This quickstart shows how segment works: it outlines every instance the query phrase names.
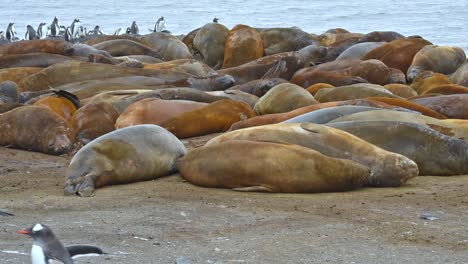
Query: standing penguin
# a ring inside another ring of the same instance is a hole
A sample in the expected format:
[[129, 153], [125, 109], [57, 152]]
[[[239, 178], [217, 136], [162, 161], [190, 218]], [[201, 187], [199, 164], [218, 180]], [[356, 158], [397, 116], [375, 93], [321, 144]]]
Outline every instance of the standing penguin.
[[136, 23], [136, 21], [133, 21], [130, 28], [130, 34], [134, 34], [135, 35], [139, 34], [139, 29]]
[[80, 26], [80, 20], [76, 18], [75, 18], [71, 25], [70, 30], [71, 30], [71, 34], [72, 38], [77, 38], [79, 35], [79, 30], [78, 30]]
[[74, 38], [72, 33], [71, 31], [71, 27], [67, 27], [65, 31], [65, 33], [64, 37], [66, 41], [71, 42], [73, 39]]
[[28, 229], [17, 230], [17, 233], [27, 235], [33, 238], [34, 241], [31, 252], [31, 256], [32, 264], [73, 264], [72, 257], [78, 257], [78, 255], [90, 254], [97, 255], [104, 254], [101, 249], [93, 246], [79, 246], [65, 247], [55, 236], [52, 231], [48, 226], [41, 224], [37, 224]]
[[153, 30], [150, 29], [151, 32], [161, 32], [165, 30], [165, 21], [164, 17], [160, 17], [156, 22]]
[[43, 33], [43, 26], [47, 24], [43, 22], [41, 22], [38, 27], [37, 32], [36, 31], [38, 39], [42, 39]]
[[5, 40], [4, 32], [2, 31], [0, 31], [0, 40]]
[[96, 25], [94, 29], [88, 32], [88, 35], [103, 35], [103, 33], [100, 29], [100, 26], [98, 25]]
[[25, 34], [25, 39], [27, 40], [31, 40], [38, 39], [38, 38], [37, 34], [35, 30], [31, 25], [27, 25], [27, 30]]
[[9, 23], [9, 24], [6, 31], [6, 39], [10, 41], [15, 41], [15, 37], [16, 33], [14, 29], [14, 23]]
[[50, 27], [50, 35], [53, 36], [58, 36], [60, 32], [60, 28], [59, 24], [58, 19], [57, 17], [54, 17], [54, 19]]
[[80, 26], [79, 29], [79, 37], [82, 38], [86, 36], [87, 35], [87, 31], [86, 27]]

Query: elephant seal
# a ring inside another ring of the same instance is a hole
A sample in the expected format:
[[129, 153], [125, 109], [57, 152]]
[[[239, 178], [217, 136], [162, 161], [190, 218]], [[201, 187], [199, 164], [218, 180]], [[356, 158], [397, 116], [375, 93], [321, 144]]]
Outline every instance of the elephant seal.
[[[12, 68], [0, 69], [0, 82], [7, 81], [12, 81], [18, 84], [22, 79], [32, 75], [43, 69], [39, 67], [19, 67], [17, 68]], [[22, 90], [19, 86], [18, 92]]]
[[195, 110], [208, 105], [207, 103], [202, 103], [184, 100], [164, 100], [153, 98], [147, 98], [134, 103], [128, 106], [117, 119], [115, 124], [115, 128], [118, 129], [130, 126], [142, 124], [153, 124], [158, 125], [162, 124], [169, 119], [183, 113]]
[[64, 53], [68, 56], [79, 57], [85, 57], [89, 58], [89, 56], [93, 55], [100, 56], [111, 59], [112, 57], [107, 51], [96, 49], [95, 47], [85, 44], [80, 43], [76, 43], [70, 47], [66, 49]]
[[421, 105], [441, 114], [449, 118], [462, 119], [468, 119], [468, 94], [456, 94], [452, 95], [435, 96], [419, 98], [409, 99], [412, 102]]
[[152, 64], [145, 63], [143, 68], [145, 69], [164, 70], [168, 70], [182, 72], [192, 74], [198, 77], [205, 77], [212, 76], [218, 74], [213, 69], [204, 63], [193, 59], [178, 59], [167, 62], [163, 62]]
[[460, 175], [464, 175], [468, 173], [468, 142], [444, 135], [424, 125], [395, 121], [350, 121], [337, 123], [328, 124], [326, 125], [343, 130], [383, 149], [403, 155], [417, 163], [420, 175], [436, 175], [441, 176]]
[[416, 77], [412, 82], [410, 86], [419, 94], [423, 94], [427, 93], [432, 89], [438, 86], [443, 85], [448, 85], [452, 84], [452, 83], [446, 75], [440, 73], [436, 73], [429, 71], [425, 71], [417, 75]]
[[13, 42], [0, 46], [0, 55], [6, 55], [21, 54], [34, 53], [38, 52], [56, 54], [65, 55], [66, 51], [74, 45], [64, 40], [40, 39], [41, 40], [31, 40], [25, 41]]
[[157, 51], [147, 46], [131, 40], [123, 39], [118, 39], [114, 40], [110, 40], [106, 41], [93, 45], [94, 48], [108, 52], [111, 56], [115, 57], [119, 56], [136, 55], [145, 55], [157, 58], [162, 59], [161, 54]]
[[199, 186], [215, 188], [228, 188], [239, 191], [275, 192], [292, 193], [334, 192], [351, 190], [361, 187], [370, 174], [369, 169], [365, 166], [350, 160], [338, 159], [325, 156], [314, 150], [299, 146], [265, 142], [243, 141], [233, 141], [197, 148], [188, 152], [178, 165], [181, 176], [191, 183]]
[[18, 87], [16, 83], [11, 81], [4, 81], [0, 83], [0, 104], [10, 104], [19, 103], [19, 100]]
[[324, 83], [329, 84], [335, 87], [343, 86], [348, 85], [360, 83], [368, 83], [368, 81], [363, 78], [356, 76], [348, 76], [344, 74], [340, 73], [326, 71], [316, 70], [306, 70], [310, 68], [305, 68], [295, 72], [290, 81], [290, 82], [298, 85], [304, 88], [306, 88], [314, 84], [320, 83]]
[[438, 112], [428, 108], [422, 105], [412, 102], [408, 100], [399, 98], [379, 97], [368, 97], [367, 99], [372, 101], [384, 103], [395, 107], [399, 107], [407, 109], [418, 112], [426, 116], [427, 116], [439, 119], [445, 119], [448, 117]]
[[264, 49], [264, 53], [266, 56], [279, 53], [286, 52], [296, 51], [301, 49], [307, 46], [312, 45], [318, 44], [318, 40], [310, 34], [296, 27], [289, 28], [255, 28], [261, 36]]
[[251, 94], [236, 90], [226, 90], [224, 91], [216, 91], [206, 92], [207, 94], [223, 98], [230, 99], [235, 101], [244, 102], [248, 104], [249, 106], [253, 108], [259, 99], [257, 96]]
[[325, 57], [327, 53], [327, 48], [320, 46], [313, 44], [315, 45], [309, 45], [301, 49], [296, 51], [284, 52], [274, 54], [262, 57], [252, 61], [244, 64], [245, 65], [269, 64], [277, 62], [281, 59], [288, 57], [295, 57], [301, 61], [305, 66], [309, 66], [314, 65], [322, 61], [324, 57]]
[[358, 43], [358, 41], [360, 37], [358, 36], [352, 36], [352, 37], [337, 41], [326, 46], [327, 48], [327, 53], [321, 61], [322, 62], [328, 62], [336, 60], [337, 57], [343, 52], [350, 47]]
[[420, 38], [409, 38], [402, 38], [394, 40], [372, 50], [367, 53], [363, 58], [363, 60], [373, 59], [377, 59], [381, 61], [389, 67], [401, 70], [405, 74], [411, 64], [414, 57], [417, 52], [427, 45], [432, 45], [432, 43], [424, 39]]
[[438, 73], [446, 74], [450, 74], [456, 71], [462, 64], [466, 62], [466, 55], [462, 48], [457, 47], [443, 46], [427, 45], [417, 52], [414, 57], [411, 64], [408, 69], [407, 74], [407, 79], [411, 82], [416, 76], [422, 72], [426, 71], [430, 71]]
[[176, 37], [164, 32], [155, 32], [150, 34], [143, 36], [143, 41], [147, 42], [149, 46], [158, 52], [162, 57], [163, 61], [169, 61], [177, 59], [194, 59], [190, 52], [187, 46], [180, 40]]
[[347, 100], [363, 98], [372, 97], [380, 97], [401, 98], [398, 96], [394, 96], [391, 92], [384, 88], [380, 85], [372, 84], [354, 84], [352, 85], [344, 86], [333, 88], [332, 89], [323, 94], [316, 94], [315, 97], [320, 103], [326, 102]]
[[263, 56], [264, 52], [263, 43], [260, 35], [257, 30], [246, 25], [239, 24], [237, 25], [229, 31], [226, 41], [224, 55], [224, 59], [222, 68], [228, 68], [238, 66], [251, 61], [259, 58]]
[[99, 43], [110, 40], [114, 40], [123, 39], [134, 41], [144, 45], [150, 44], [146, 41], [137, 36], [134, 36], [127, 34], [123, 35], [102, 35], [92, 36], [92, 38], [84, 41], [83, 43], [87, 45], [92, 46]]
[[6, 55], [0, 56], [0, 68], [4, 69], [5, 68], [31, 67], [47, 67], [54, 64], [58, 63], [62, 63], [66, 61], [73, 60], [73, 58], [62, 55], [57, 54], [39, 53], [30, 53], [26, 54], [22, 54]]
[[119, 115], [119, 113], [113, 105], [109, 102], [101, 101], [103, 102], [96, 102], [85, 105], [76, 111], [70, 122], [76, 134], [75, 142], [78, 148], [100, 136], [108, 133], [114, 130], [114, 125]]
[[234, 90], [238, 90], [244, 92], [254, 95], [258, 97], [261, 97], [266, 94], [269, 90], [275, 86], [283, 83], [287, 83], [287, 81], [281, 78], [272, 78], [268, 79], [259, 79], [255, 80], [228, 88], [226, 91]]
[[330, 84], [324, 83], [316, 83], [306, 88], [307, 91], [313, 95], [315, 95], [318, 91], [322, 89], [334, 88], [336, 87]]
[[350, 121], [397, 121], [413, 123], [425, 125], [445, 135], [460, 139], [468, 139], [468, 120], [462, 120], [464, 123], [454, 123], [445, 121], [422, 115], [418, 113], [405, 112], [401, 111], [397, 111], [393, 110], [383, 110], [359, 112], [339, 117], [328, 122], [329, 123], [334, 123]]
[[286, 120], [280, 123], [307, 123], [324, 124], [329, 122], [340, 117], [345, 116], [356, 113], [376, 110], [380, 110], [381, 108], [372, 107], [366, 106], [344, 105], [345, 106], [339, 106], [320, 109], [300, 115]]
[[372, 42], [390, 42], [394, 40], [404, 38], [404, 36], [399, 33], [392, 31], [374, 31], [366, 34], [359, 39], [360, 44], [361, 43]]
[[384, 88], [388, 90], [395, 95], [399, 96], [403, 98], [409, 98], [415, 96], [417, 96], [417, 92], [411, 87], [408, 85], [396, 83], [390, 83], [392, 84], [388, 84], [384, 85]]
[[468, 87], [468, 63], [465, 63], [457, 69], [450, 77], [450, 79], [453, 83], [465, 86], [466, 87]]
[[65, 195], [72, 195], [77, 194], [83, 197], [93, 196], [95, 193], [95, 189], [107, 185], [120, 184], [154, 179], [171, 174], [175, 171], [175, 164], [178, 159], [185, 155], [186, 150], [183, 144], [173, 135], [166, 130], [156, 125], [138, 125], [117, 130], [99, 137], [87, 144], [74, 155], [67, 170], [65, 185]]
[[35, 151], [53, 155], [60, 155], [68, 152], [72, 147], [74, 136], [73, 128], [61, 117], [47, 107], [31, 105], [27, 105], [16, 108], [0, 115], [0, 145], [5, 146], [11, 146], [22, 149]]
[[315, 150], [328, 157], [351, 160], [357, 162], [370, 168], [371, 172], [369, 178], [365, 180], [365, 185], [383, 187], [396, 187], [401, 185], [410, 179], [418, 176], [418, 167], [413, 161], [401, 155], [386, 151], [346, 132], [325, 126], [309, 123], [304, 123], [300, 124], [279, 124], [263, 126], [238, 130], [223, 134], [212, 139], [205, 146], [209, 146], [233, 140], [243, 140], [268, 142], [299, 145], [305, 147]]
[[161, 125], [179, 138], [186, 138], [227, 131], [233, 123], [255, 116], [255, 113], [247, 103], [226, 99], [224, 100], [217, 101], [206, 106], [189, 112], [183, 113], [168, 120]]
[[358, 43], [351, 46], [342, 52], [336, 59], [337, 60], [352, 59], [362, 59], [365, 55], [366, 54], [373, 49], [381, 46], [387, 42], [365, 42], [361, 43]]
[[222, 67], [224, 59], [225, 45], [227, 37], [228, 37], [229, 29], [223, 25], [218, 23], [210, 23], [203, 25], [196, 34], [193, 40], [193, 48], [199, 52], [203, 57], [203, 62], [205, 63], [214, 69], [219, 69]]
[[267, 114], [288, 112], [295, 109], [309, 105], [318, 104], [318, 101], [309, 93], [303, 88], [297, 85], [289, 83], [284, 83], [276, 86], [271, 89], [263, 96], [258, 100], [254, 107], [255, 112], [259, 115]]

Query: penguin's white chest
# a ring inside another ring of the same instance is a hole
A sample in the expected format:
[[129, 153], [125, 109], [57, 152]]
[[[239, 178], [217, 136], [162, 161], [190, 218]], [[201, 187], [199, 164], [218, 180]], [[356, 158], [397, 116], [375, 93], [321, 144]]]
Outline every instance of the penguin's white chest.
[[31, 252], [31, 256], [32, 264], [46, 264], [45, 260], [45, 256], [41, 247], [37, 246], [38, 245], [33, 245], [32, 248]]

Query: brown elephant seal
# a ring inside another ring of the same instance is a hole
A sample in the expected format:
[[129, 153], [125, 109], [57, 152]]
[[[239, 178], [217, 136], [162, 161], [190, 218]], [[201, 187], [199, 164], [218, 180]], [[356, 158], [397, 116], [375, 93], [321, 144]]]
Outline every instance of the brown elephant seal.
[[140, 36], [126, 34], [124, 35], [100, 35], [94, 36], [90, 39], [84, 41], [83, 43], [90, 46], [106, 41], [111, 40], [125, 39], [134, 41], [144, 45], [149, 45], [147, 44], [149, 43], [144, 40], [142, 40]]
[[169, 61], [167, 62], [163, 62], [152, 64], [145, 63], [143, 68], [145, 69], [164, 70], [168, 70], [181, 72], [188, 73], [194, 75], [198, 77], [206, 77], [218, 74], [215, 71], [205, 63], [192, 59], [178, 59], [176, 60]]
[[210, 140], [205, 146], [208, 146], [234, 140], [243, 140], [268, 142], [299, 145], [305, 147], [315, 150], [328, 157], [350, 160], [366, 166], [370, 169], [371, 173], [368, 179], [365, 180], [365, 185], [383, 187], [396, 187], [401, 185], [410, 179], [418, 176], [418, 167], [413, 161], [401, 155], [386, 151], [344, 131], [317, 124], [308, 123], [296, 124], [277, 124], [244, 129], [230, 132], [216, 137]]
[[465, 86], [466, 87], [468, 87], [468, 63], [465, 63], [457, 69], [450, 77], [450, 79], [453, 83]]
[[296, 57], [302, 62], [304, 66], [309, 66], [314, 65], [320, 62], [322, 62], [327, 53], [327, 48], [320, 46], [313, 44], [315, 45], [309, 45], [299, 50], [295, 51], [286, 52], [278, 53], [262, 57], [252, 61], [244, 64], [245, 65], [271, 64], [272, 63], [277, 62], [281, 59], [288, 57]]
[[199, 29], [193, 40], [193, 48], [201, 54], [203, 58], [203, 62], [205, 63], [214, 69], [219, 69], [222, 67], [224, 59], [225, 44], [230, 29], [219, 23], [208, 23]]
[[72, 195], [77, 194], [84, 197], [94, 196], [96, 188], [108, 185], [120, 184], [154, 179], [171, 174], [175, 171], [175, 162], [185, 154], [186, 150], [183, 144], [173, 135], [166, 130], [156, 125], [138, 125], [117, 130], [109, 133], [97, 138], [86, 145], [74, 155], [67, 170], [65, 185], [65, 195]]
[[337, 123], [328, 124], [326, 125], [343, 130], [383, 149], [403, 155], [414, 161], [418, 166], [420, 175], [436, 175], [440, 176], [463, 175], [468, 173], [468, 142], [444, 135], [424, 125], [395, 121], [350, 121]]
[[65, 120], [47, 107], [29, 105], [19, 107], [4, 113], [0, 115], [0, 145], [35, 151], [53, 155], [60, 155], [69, 151], [72, 147], [74, 136], [73, 130]]
[[[0, 69], [0, 82], [7, 81], [12, 81], [18, 84], [22, 79], [32, 75], [38, 72], [44, 68], [36, 67], [19, 67], [17, 68], [12, 68]], [[20, 87], [18, 91], [22, 90]]]
[[337, 60], [352, 59], [362, 59], [365, 55], [366, 54], [373, 49], [381, 46], [387, 42], [365, 42], [361, 43], [358, 43], [351, 46], [342, 52], [336, 59]]
[[369, 97], [366, 99], [376, 102], [380, 102], [391, 106], [403, 108], [418, 112], [426, 116], [427, 116], [439, 119], [445, 119], [448, 117], [433, 110], [416, 103], [407, 100], [402, 98], [377, 97]]
[[110, 40], [106, 41], [93, 45], [94, 48], [108, 52], [111, 56], [115, 57], [119, 56], [136, 55], [145, 55], [154, 57], [159, 59], [163, 59], [162, 58], [161, 54], [157, 51], [147, 46], [131, 40], [123, 39], [118, 39], [114, 40]]
[[327, 32], [318, 36], [318, 40], [322, 46], [330, 46], [336, 43], [343, 42], [341, 43], [351, 40], [354, 42], [360, 39], [360, 38], [365, 35], [360, 33], [342, 32], [344, 33], [339, 32], [335, 33]]
[[334, 123], [350, 121], [397, 121], [413, 123], [425, 125], [445, 135], [460, 139], [468, 139], [468, 120], [464, 123], [453, 123], [422, 115], [418, 113], [390, 110], [384, 109], [386, 110], [381, 110], [352, 113], [348, 115], [345, 115], [329, 121], [328, 123]]
[[64, 53], [68, 56], [81, 57], [88, 57], [91, 55], [97, 55], [102, 56], [108, 58], [112, 58], [111, 53], [110, 55], [107, 51], [101, 50], [89, 45], [80, 43], [76, 43], [70, 47], [66, 49]]
[[203, 103], [184, 100], [164, 100], [153, 98], [147, 98], [129, 105], [121, 115], [116, 119], [115, 128], [118, 129], [130, 126], [142, 124], [151, 124], [160, 125], [169, 119], [183, 113], [195, 110], [208, 105], [207, 103]]
[[76, 147], [79, 148], [100, 136], [108, 133], [114, 130], [114, 125], [119, 115], [119, 113], [111, 103], [103, 101], [104, 102], [96, 102], [85, 105], [76, 111], [70, 122], [76, 134], [75, 141]]
[[225, 46], [224, 59], [222, 68], [228, 68], [238, 66], [251, 61], [259, 58], [263, 56], [264, 52], [263, 43], [260, 35], [257, 30], [246, 25], [239, 24], [237, 25], [229, 31]]
[[264, 49], [264, 53], [266, 56], [279, 53], [286, 52], [296, 51], [310, 45], [314, 45], [319, 42], [310, 34], [296, 27], [292, 27], [290, 28], [255, 28], [261, 36]]
[[408, 80], [411, 81], [420, 73], [426, 71], [430, 71], [438, 73], [446, 74], [450, 74], [456, 71], [462, 64], [466, 62], [466, 55], [462, 48], [457, 47], [443, 46], [427, 45], [420, 50], [416, 53], [409, 68], [408, 67], [407, 76]]
[[316, 83], [306, 88], [307, 91], [313, 95], [315, 95], [318, 91], [322, 89], [334, 88], [336, 87], [330, 84], [324, 83]]
[[312, 95], [303, 88], [297, 85], [289, 83], [284, 83], [276, 86], [271, 89], [263, 96], [258, 100], [254, 107], [255, 112], [259, 115], [267, 114], [288, 112], [295, 109], [302, 107], [319, 103]]
[[258, 97], [261, 97], [267, 93], [270, 89], [279, 84], [286, 83], [287, 83], [287, 81], [281, 78], [271, 78], [267, 79], [259, 79], [255, 80], [242, 84], [231, 87], [226, 90], [227, 91], [233, 90], [237, 90], [245, 92], [254, 95]]
[[303, 68], [305, 69], [298, 70], [291, 78], [290, 82], [298, 85], [304, 88], [306, 88], [314, 84], [320, 83], [324, 83], [329, 84], [335, 87], [343, 86], [348, 85], [359, 83], [368, 83], [368, 81], [363, 78], [356, 76], [348, 76], [344, 74], [340, 73], [326, 71], [314, 70], [306, 70], [309, 68]]
[[255, 116], [255, 113], [247, 103], [226, 99], [224, 100], [217, 101], [199, 109], [184, 113], [169, 119], [161, 125], [179, 138], [186, 138], [227, 131], [233, 123]]
[[359, 36], [356, 36], [337, 41], [326, 46], [327, 48], [327, 53], [321, 61], [322, 62], [328, 62], [336, 60], [337, 57], [343, 52], [350, 47], [358, 43], [358, 41], [360, 37]]
[[149, 46], [158, 52], [162, 57], [164, 61], [168, 61], [178, 59], [194, 59], [190, 52], [187, 46], [180, 40], [176, 37], [164, 32], [156, 32], [143, 36], [143, 41], [147, 42]]
[[417, 96], [417, 92], [411, 87], [408, 85], [396, 83], [390, 83], [392, 84], [388, 84], [384, 85], [384, 89], [385, 88], [395, 95], [399, 96], [403, 98], [409, 98], [415, 96]]
[[425, 71], [421, 73], [413, 80], [413, 81], [410, 86], [419, 94], [423, 94], [427, 93], [432, 89], [438, 86], [443, 85], [447, 85], [452, 84], [448, 77], [443, 74], [439, 73], [435, 73], [430, 71]]
[[206, 92], [207, 94], [223, 98], [230, 99], [235, 101], [244, 102], [248, 104], [249, 106], [253, 108], [259, 99], [257, 96], [251, 94], [236, 90], [226, 90], [224, 91], [216, 91]]
[[405, 74], [411, 64], [414, 57], [417, 52], [427, 45], [432, 45], [432, 43], [424, 39], [420, 38], [409, 38], [402, 38], [394, 40], [372, 50], [367, 53], [363, 58], [363, 60], [373, 59], [377, 59], [381, 61], [389, 67], [401, 70]]
[[39, 39], [41, 40], [29, 40], [25, 41], [13, 42], [0, 46], [0, 55], [6, 55], [21, 54], [34, 53], [38, 52], [55, 54], [66, 55], [65, 51], [72, 47], [73, 44], [63, 40]]
[[439, 113], [449, 118], [462, 119], [468, 119], [468, 94], [456, 94], [452, 95], [435, 96], [419, 98], [409, 99], [411, 102], [416, 103]]
[[184, 36], [181, 40], [188, 48], [190, 53], [193, 55], [194, 59], [196, 59], [203, 60], [202, 56], [198, 54], [200, 52], [194, 49], [193, 42], [195, 37], [198, 33], [200, 29], [201, 28], [196, 28]]
[[243, 141], [233, 141], [197, 148], [188, 152], [178, 165], [178, 169], [182, 177], [191, 183], [199, 186], [215, 188], [228, 188], [238, 191], [274, 192], [293, 193], [334, 192], [351, 190], [361, 187], [370, 174], [369, 168], [351, 160], [337, 159], [325, 156], [314, 150], [299, 146], [265, 142]]
[[19, 103], [19, 100], [18, 87], [16, 83], [11, 81], [4, 81], [0, 83], [0, 104], [10, 104]]
[[69, 121], [80, 106], [79, 99], [74, 95], [65, 91], [53, 91], [52, 95], [42, 97], [32, 104], [38, 105], [50, 108], [53, 111], [66, 120]]
[[404, 36], [397, 32], [391, 31], [374, 31], [366, 34], [359, 39], [360, 44], [361, 43], [370, 42], [390, 42], [394, 40], [404, 38]]
[[66, 61], [73, 60], [73, 58], [62, 55], [57, 54], [39, 53], [29, 53], [25, 54], [20, 54], [6, 55], [0, 56], [0, 68], [4, 69], [5, 68], [30, 67], [47, 67], [54, 64], [58, 63], [62, 63]]
[[216, 71], [221, 75], [227, 75], [232, 76], [235, 80], [235, 84], [239, 85], [244, 84], [251, 81], [260, 79], [281, 78], [286, 80], [290, 80], [294, 73], [305, 66], [304, 62], [300, 58], [293, 56], [288, 56], [290, 57], [285, 57], [267, 64], [259, 63], [249, 63], [243, 64], [239, 66], [223, 69]]
[[324, 102], [339, 101], [372, 97], [380, 97], [401, 98], [401, 97], [394, 95], [389, 91], [380, 85], [363, 83], [364, 84], [355, 84], [346, 86], [342, 86], [334, 88], [322, 94], [316, 94], [315, 96], [316, 100], [322, 103]]
[[135, 60], [142, 63], [147, 64], [154, 64], [164, 62], [160, 59], [158, 59], [154, 57], [145, 55], [129, 55], [125, 56], [118, 56], [113, 58], [116, 59], [120, 61], [120, 62], [131, 61]]

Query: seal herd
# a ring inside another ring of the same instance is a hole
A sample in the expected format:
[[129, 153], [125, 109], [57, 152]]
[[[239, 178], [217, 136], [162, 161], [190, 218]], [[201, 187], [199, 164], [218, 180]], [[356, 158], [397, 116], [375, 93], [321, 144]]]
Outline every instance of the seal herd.
[[[148, 180], [177, 173], [192, 184], [212, 188], [227, 188], [238, 191], [305, 193], [349, 191], [362, 187], [399, 187], [415, 177], [424, 175], [447, 176], [468, 174], [468, 64], [464, 50], [458, 47], [437, 46], [420, 36], [406, 36], [390, 31], [376, 31], [364, 34], [350, 32], [342, 28], [331, 29], [319, 35], [302, 31], [298, 28], [255, 28], [241, 24], [229, 29], [216, 20], [181, 36], [175, 36], [166, 31], [162, 17], [150, 34], [141, 35], [135, 22], [122, 35], [87, 34], [84, 38], [74, 31], [80, 20], [71, 26], [73, 42], [52, 38], [8, 42], [0, 45], [0, 145], [49, 154], [72, 156], [65, 178], [65, 195], [93, 196], [97, 187]], [[201, 136], [205, 145], [197, 147], [184, 145], [181, 140]]]

